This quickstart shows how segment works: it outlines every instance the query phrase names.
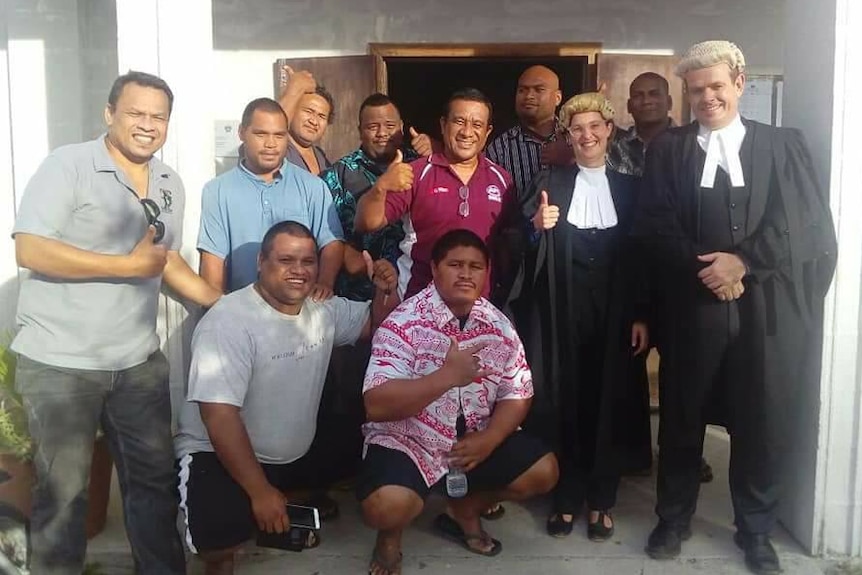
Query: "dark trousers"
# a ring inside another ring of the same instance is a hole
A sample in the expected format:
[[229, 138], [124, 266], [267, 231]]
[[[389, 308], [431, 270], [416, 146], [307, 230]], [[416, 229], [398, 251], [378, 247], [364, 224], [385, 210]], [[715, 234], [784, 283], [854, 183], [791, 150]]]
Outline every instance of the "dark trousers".
[[615, 506], [619, 474], [599, 471], [602, 467], [597, 465], [597, 438], [600, 425], [602, 385], [602, 365], [605, 347], [603, 337], [592, 337], [588, 343], [579, 345], [576, 350], [578, 371], [576, 377], [561, 381], [559, 412], [561, 433], [557, 455], [560, 467], [560, 477], [554, 493], [554, 512], [575, 515], [579, 513], [584, 503], [592, 510], [606, 510]]
[[359, 472], [362, 461], [362, 450], [363, 444], [362, 425], [365, 421], [365, 412], [362, 394], [364, 376], [370, 356], [370, 343], [359, 342], [354, 346], [334, 347], [318, 413], [316, 434], [311, 446], [302, 459], [316, 470], [321, 483], [313, 487], [324, 489], [337, 482], [355, 477]]
[[30, 432], [36, 446], [34, 461], [36, 473], [32, 509], [32, 572], [56, 575], [79, 575], [83, 569], [86, 549], [85, 521], [90, 467], [94, 440], [99, 426], [104, 430], [116, 468], [122, 494], [125, 524], [137, 573], [144, 575], [185, 574], [185, 557], [176, 524], [178, 500], [171, 428], [171, 413], [167, 358], [158, 350], [145, 363], [120, 371], [96, 371], [54, 367], [18, 356], [16, 381], [27, 411]]
[[743, 532], [768, 534], [774, 526], [779, 495], [779, 470], [780, 436], [776, 410], [783, 409], [774, 396], [781, 383], [768, 376], [762, 366], [780, 360], [765, 351], [762, 341], [752, 335], [750, 310], [744, 300], [728, 303], [706, 303], [696, 306], [689, 320], [694, 327], [685, 337], [676, 336], [664, 343], [661, 369], [659, 454], [656, 513], [661, 520], [677, 526], [687, 525], [695, 512], [700, 483], [699, 470], [706, 422], [714, 422], [708, 412], [718, 405], [724, 414], [731, 441], [729, 480], [736, 527]]

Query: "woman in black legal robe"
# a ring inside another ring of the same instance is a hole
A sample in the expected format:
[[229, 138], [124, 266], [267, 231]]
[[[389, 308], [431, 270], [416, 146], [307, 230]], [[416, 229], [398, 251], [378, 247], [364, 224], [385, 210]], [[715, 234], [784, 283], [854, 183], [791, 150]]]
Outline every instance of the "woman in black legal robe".
[[561, 537], [571, 533], [574, 520], [586, 503], [588, 510], [588, 536], [593, 540], [607, 540], [614, 532], [610, 511], [615, 503], [620, 471], [650, 462], [649, 421], [644, 394], [648, 393], [643, 362], [647, 347], [646, 302], [639, 301], [638, 293], [645, 293], [629, 234], [635, 207], [636, 179], [610, 170], [605, 164], [607, 145], [613, 129], [613, 110], [602, 94], [581, 94], [567, 101], [560, 110], [561, 124], [567, 126], [577, 165], [553, 167], [537, 175], [523, 201], [523, 215], [533, 223], [526, 256], [508, 302], [525, 345], [534, 378], [535, 398], [525, 428], [556, 445], [561, 474], [547, 528], [549, 535]]

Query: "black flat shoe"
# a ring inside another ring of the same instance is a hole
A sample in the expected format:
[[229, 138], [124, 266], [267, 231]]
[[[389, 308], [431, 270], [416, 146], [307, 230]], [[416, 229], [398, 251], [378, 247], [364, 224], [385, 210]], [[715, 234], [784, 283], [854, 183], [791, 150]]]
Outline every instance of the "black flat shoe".
[[745, 564], [751, 572], [759, 575], [774, 574], [782, 572], [779, 559], [775, 550], [771, 543], [769, 536], [764, 534], [749, 534], [738, 531], [734, 534], [734, 542], [745, 552]]
[[[614, 533], [614, 527], [612, 515], [607, 511], [598, 511], [598, 516], [597, 521], [588, 523], [587, 530], [588, 537], [591, 541], [600, 542], [606, 541], [612, 537]], [[605, 517], [611, 520], [611, 526], [607, 527], [604, 523]], [[592, 512], [597, 510], [592, 510]]]
[[555, 513], [548, 518], [546, 525], [547, 532], [551, 537], [562, 538], [567, 536], [572, 533], [574, 521], [574, 515], [571, 521], [565, 521], [562, 517], [563, 514]]
[[658, 560], [665, 560], [677, 558], [681, 551], [681, 543], [691, 537], [691, 531], [688, 526], [682, 527], [672, 525], [660, 520], [658, 524], [654, 529], [649, 536], [647, 545], [644, 551], [652, 558]]

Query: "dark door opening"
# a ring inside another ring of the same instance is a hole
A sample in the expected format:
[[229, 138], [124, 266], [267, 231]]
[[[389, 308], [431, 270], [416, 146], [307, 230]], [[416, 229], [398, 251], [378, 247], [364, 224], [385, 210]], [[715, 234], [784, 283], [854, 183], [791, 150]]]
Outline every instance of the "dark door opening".
[[548, 57], [385, 57], [388, 81], [388, 93], [400, 108], [405, 124], [405, 131], [410, 126], [435, 138], [440, 138], [439, 119], [445, 110], [445, 104], [452, 92], [459, 88], [470, 87], [477, 88], [487, 95], [494, 105], [492, 139], [517, 123], [514, 108], [514, 101], [518, 77], [529, 66], [539, 64], [547, 66], [559, 75], [564, 100], [585, 90], [588, 83], [588, 56], [559, 56]]

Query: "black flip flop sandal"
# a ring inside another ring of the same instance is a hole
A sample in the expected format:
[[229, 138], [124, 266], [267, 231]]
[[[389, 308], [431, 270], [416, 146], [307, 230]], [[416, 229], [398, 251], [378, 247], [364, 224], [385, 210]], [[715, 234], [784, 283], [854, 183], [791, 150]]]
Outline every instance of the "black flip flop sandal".
[[[459, 524], [451, 517], [448, 514], [444, 513], [437, 516], [434, 521], [434, 526], [437, 531], [446, 538], [460, 544], [464, 549], [482, 556], [491, 557], [499, 555], [502, 550], [502, 542], [492, 538], [484, 531], [474, 534], [465, 533]], [[477, 548], [470, 545], [472, 541], [492, 542], [492, 548], [486, 551]]]

